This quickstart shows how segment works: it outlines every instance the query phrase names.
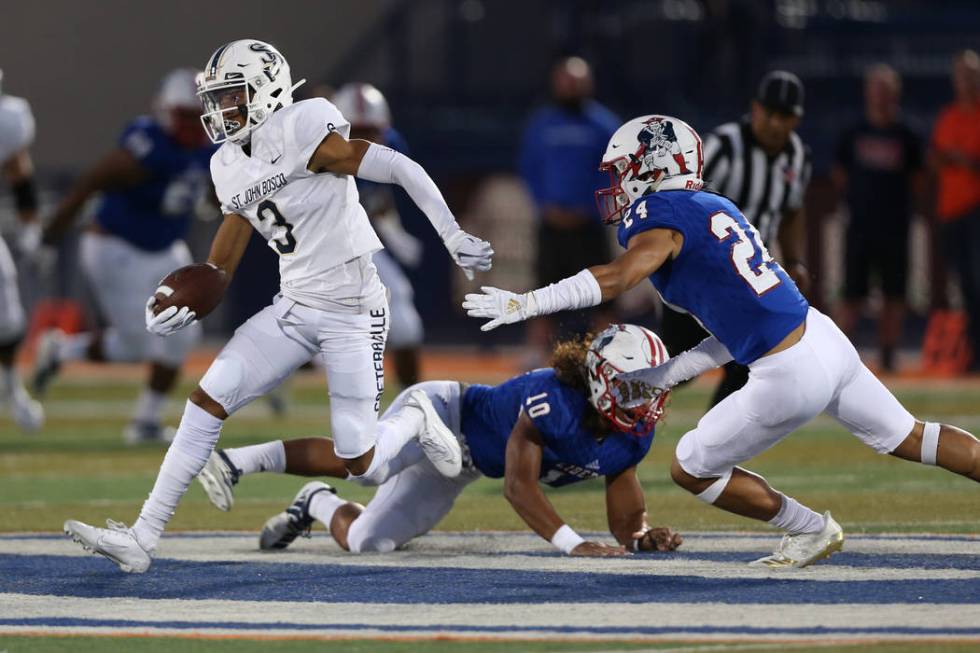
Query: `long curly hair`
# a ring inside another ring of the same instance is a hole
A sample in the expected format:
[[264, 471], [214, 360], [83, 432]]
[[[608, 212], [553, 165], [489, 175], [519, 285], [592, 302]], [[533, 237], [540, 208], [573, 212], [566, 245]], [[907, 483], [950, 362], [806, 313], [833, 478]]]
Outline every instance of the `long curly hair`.
[[582, 418], [584, 425], [597, 439], [601, 439], [616, 430], [610, 421], [599, 413], [588, 399], [590, 395], [587, 376], [586, 358], [589, 346], [595, 337], [591, 332], [586, 334], [569, 338], [561, 341], [555, 345], [549, 364], [554, 370], [559, 381], [584, 395], [587, 400], [585, 412]]

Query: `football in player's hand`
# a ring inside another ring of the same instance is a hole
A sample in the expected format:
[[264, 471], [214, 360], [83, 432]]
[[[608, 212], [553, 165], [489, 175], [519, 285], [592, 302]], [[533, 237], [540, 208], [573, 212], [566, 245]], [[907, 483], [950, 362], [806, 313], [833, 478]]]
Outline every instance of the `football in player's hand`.
[[153, 307], [154, 316], [170, 306], [182, 307], [186, 306], [196, 313], [196, 319], [200, 320], [212, 311], [221, 301], [228, 283], [228, 275], [222, 270], [208, 264], [193, 264], [181, 268], [167, 275], [160, 283], [154, 295], [158, 301]]

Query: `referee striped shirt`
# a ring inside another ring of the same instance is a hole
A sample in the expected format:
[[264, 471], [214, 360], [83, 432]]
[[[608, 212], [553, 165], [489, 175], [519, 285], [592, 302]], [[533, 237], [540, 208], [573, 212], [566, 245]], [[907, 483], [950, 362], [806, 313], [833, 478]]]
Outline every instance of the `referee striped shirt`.
[[704, 139], [705, 172], [704, 179], [710, 188], [730, 198], [760, 233], [767, 245], [775, 237], [782, 219], [787, 212], [801, 208], [811, 173], [811, 162], [809, 149], [793, 131], [785, 148], [774, 156], [769, 156], [755, 140], [747, 120], [720, 125]]

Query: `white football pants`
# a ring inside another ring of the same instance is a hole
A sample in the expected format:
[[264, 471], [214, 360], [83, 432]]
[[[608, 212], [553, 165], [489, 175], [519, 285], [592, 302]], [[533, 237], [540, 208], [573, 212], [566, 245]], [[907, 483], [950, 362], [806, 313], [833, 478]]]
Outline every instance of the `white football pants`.
[[169, 247], [157, 252], [144, 251], [115, 236], [87, 231], [82, 237], [80, 245], [80, 264], [88, 279], [101, 311], [111, 327], [104, 332], [104, 346], [106, 358], [111, 361], [122, 362], [152, 361], [178, 368], [192, 349], [200, 342], [202, 333], [201, 327], [197, 322], [165, 338], [148, 332], [145, 327], [145, 304], [167, 274], [192, 262], [190, 251], [184, 241], [177, 240]]
[[[449, 512], [458, 496], [467, 485], [479, 477], [480, 473], [471, 466], [465, 467], [458, 477], [451, 479], [442, 476], [422, 453], [417, 441], [413, 440], [405, 447], [417, 449], [417, 461], [383, 483], [360, 516], [354, 521], [348, 532], [348, 542], [351, 552], [388, 552], [429, 531]], [[411, 386], [400, 394], [382, 416], [382, 421], [401, 411], [408, 392], [419, 388], [426, 393], [443, 422], [460, 438], [461, 385], [454, 381], [429, 381]], [[403, 449], [402, 456], [411, 454]]]
[[308, 307], [281, 295], [274, 302], [239, 327], [201, 380], [200, 387], [230, 415], [245, 405], [276, 387], [299, 367], [320, 353], [329, 387], [332, 432], [337, 456], [349, 459], [356, 458], [372, 448], [376, 440], [377, 416], [384, 387], [384, 351], [389, 325], [388, 309], [383, 290], [377, 283], [378, 291], [373, 293], [370, 301], [348, 311], [329, 311]]
[[833, 417], [862, 441], [879, 453], [890, 453], [910, 434], [916, 420], [862, 363], [853, 345], [829, 318], [811, 307], [806, 318], [806, 331], [801, 341], [784, 351], [761, 358], [749, 365], [749, 379], [747, 384], [715, 406], [702, 417], [696, 428], [683, 436], [675, 449], [677, 460], [687, 473], [698, 478], [716, 477], [770, 448], [788, 434], [823, 412]]

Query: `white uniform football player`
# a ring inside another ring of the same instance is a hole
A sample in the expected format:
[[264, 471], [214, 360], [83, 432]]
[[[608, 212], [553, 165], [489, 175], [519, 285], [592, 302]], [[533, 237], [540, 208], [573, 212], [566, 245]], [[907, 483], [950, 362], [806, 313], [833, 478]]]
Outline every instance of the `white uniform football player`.
[[[224, 143], [212, 159], [212, 176], [225, 218], [213, 241], [208, 263], [232, 276], [254, 227], [280, 256], [281, 292], [271, 305], [254, 316], [237, 330], [191, 395], [156, 482], [132, 529], [111, 521], [105, 530], [74, 521], [65, 522], [65, 531], [86, 548], [113, 560], [126, 572], [145, 572], [165, 527], [184, 492], [209, 460], [225, 418], [277, 385], [311, 358], [321, 354], [329, 384], [334, 447], [354, 481], [380, 485], [391, 473], [389, 463], [406, 443], [415, 438], [434, 466], [447, 476], [459, 475], [463, 462], [459, 445], [423, 393], [411, 403], [422, 414], [426, 427], [407, 438], [378, 437], [378, 412], [383, 391], [383, 356], [389, 321], [385, 291], [370, 257], [382, 247], [359, 201], [353, 176], [402, 186], [436, 228], [456, 263], [468, 273], [489, 270], [493, 251], [488, 243], [468, 234], [458, 226], [436, 185], [418, 164], [393, 150], [363, 141], [348, 141], [349, 123], [331, 103], [321, 97], [293, 104], [290, 70], [283, 56], [268, 43], [246, 38], [221, 46], [206, 64], [200, 92], [206, 108], [202, 120], [213, 141]], [[153, 296], [147, 303], [147, 329], [166, 336], [195, 321], [196, 314], [189, 306], [170, 306], [155, 314]]]
[[[414, 293], [411, 283], [401, 266], [414, 267], [419, 264], [422, 254], [422, 244], [403, 228], [392, 189], [388, 186], [358, 181], [358, 191], [363, 205], [385, 247], [374, 254], [373, 260], [382, 282], [389, 292], [390, 324], [388, 348], [393, 357], [396, 375], [401, 386], [408, 387], [419, 381], [419, 351], [423, 338], [423, 323], [414, 304]], [[386, 98], [377, 88], [369, 84], [356, 82], [343, 85], [332, 98], [332, 102], [351, 124], [351, 137], [371, 141], [407, 154], [406, 146], [401, 136], [391, 125], [391, 114]]]
[[[29, 148], [34, 139], [35, 129], [34, 117], [26, 99], [0, 93], [0, 171], [12, 189], [17, 214], [22, 225], [19, 241], [21, 251], [29, 254], [36, 250], [40, 239], [40, 229], [37, 217], [37, 197]], [[16, 267], [5, 242], [0, 237], [0, 409], [7, 405], [15, 422], [25, 431], [36, 431], [43, 425], [44, 414], [40, 404], [29, 396], [15, 369], [16, 354], [26, 329], [27, 321], [19, 293]]]

